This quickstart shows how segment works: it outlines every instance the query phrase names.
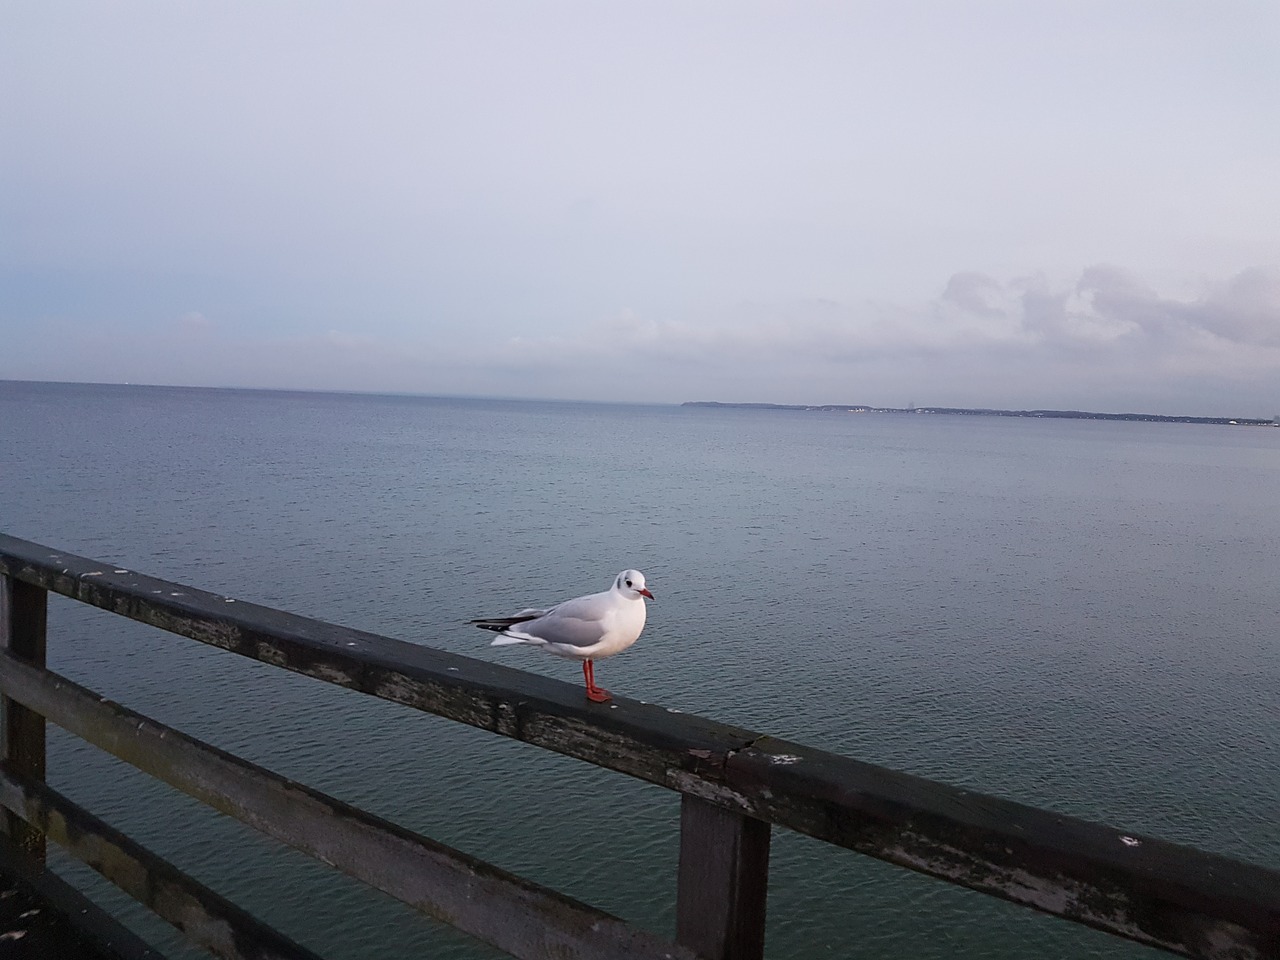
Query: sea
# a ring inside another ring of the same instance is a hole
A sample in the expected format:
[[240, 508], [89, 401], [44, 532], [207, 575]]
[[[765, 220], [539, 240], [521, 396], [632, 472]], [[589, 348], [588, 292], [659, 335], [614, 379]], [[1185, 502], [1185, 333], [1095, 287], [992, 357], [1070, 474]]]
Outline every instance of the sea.
[[[165, 579], [581, 684], [578, 666], [523, 647], [497, 647], [464, 621], [605, 589], [620, 569], [642, 569], [655, 596], [641, 641], [597, 668], [597, 681], [615, 692], [926, 777], [1280, 869], [1280, 498], [1280, 428], [910, 414], [872, 414], [0, 381], [0, 531]], [[53, 596], [48, 649], [50, 668], [164, 723], [661, 934], [673, 932], [680, 799], [665, 788], [289, 673]], [[240, 905], [326, 957], [488, 958], [496, 952], [206, 808], [54, 728], [50, 731], [49, 778], [55, 787]], [[1155, 958], [1157, 952], [777, 829], [773, 838], [766, 955], [773, 958]], [[197, 956], [173, 930], [56, 849], [51, 866], [102, 901], [168, 956]]]

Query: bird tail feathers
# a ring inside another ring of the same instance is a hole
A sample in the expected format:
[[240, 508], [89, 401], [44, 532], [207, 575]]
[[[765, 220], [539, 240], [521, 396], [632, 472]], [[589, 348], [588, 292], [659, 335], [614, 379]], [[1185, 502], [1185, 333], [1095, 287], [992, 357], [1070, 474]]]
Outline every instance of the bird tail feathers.
[[491, 642], [490, 646], [496, 646], [535, 643], [535, 641], [520, 637], [517, 637], [505, 634], [501, 634]]
[[481, 618], [470, 621], [471, 625], [501, 634], [491, 642], [492, 646], [523, 644], [539, 644], [543, 642], [527, 636], [514, 636], [505, 632], [518, 624], [532, 620], [544, 614], [546, 610], [526, 609], [511, 617], [495, 618]]

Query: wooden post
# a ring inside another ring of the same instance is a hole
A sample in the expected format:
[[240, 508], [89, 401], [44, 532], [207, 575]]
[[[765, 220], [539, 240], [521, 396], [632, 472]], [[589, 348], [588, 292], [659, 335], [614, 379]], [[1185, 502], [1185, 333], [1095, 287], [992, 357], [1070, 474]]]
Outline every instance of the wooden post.
[[[0, 574], [0, 649], [37, 667], [44, 668], [46, 664], [47, 591], [43, 589]], [[23, 777], [43, 781], [46, 773], [46, 734], [44, 717], [7, 697], [0, 697], [0, 757], [12, 771]], [[6, 833], [30, 856], [41, 863], [45, 857], [45, 836], [14, 813], [6, 811], [0, 821]]]
[[761, 960], [764, 951], [770, 824], [715, 805], [687, 793], [682, 797], [680, 858], [678, 872], [677, 941], [709, 960]]

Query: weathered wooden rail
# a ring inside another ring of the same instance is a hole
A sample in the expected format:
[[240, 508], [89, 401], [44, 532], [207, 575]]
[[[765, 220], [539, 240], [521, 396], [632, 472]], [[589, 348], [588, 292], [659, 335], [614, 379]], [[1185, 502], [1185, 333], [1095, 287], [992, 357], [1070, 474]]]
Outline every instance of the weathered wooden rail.
[[[770, 831], [773, 824], [1000, 898], [1186, 956], [1208, 958], [1280, 958], [1280, 872], [937, 783], [709, 720], [620, 698], [610, 707], [589, 703], [576, 685], [239, 601], [0, 535], [0, 710], [3, 714], [0, 796], [6, 833], [39, 861], [48, 836], [221, 957], [296, 958], [313, 956], [45, 785], [45, 719], [230, 815], [516, 957], [747, 959], [763, 956]], [[266, 663], [507, 736], [672, 789], [682, 794], [675, 944], [593, 908], [272, 773], [120, 706], [45, 669], [46, 607], [50, 591]]]

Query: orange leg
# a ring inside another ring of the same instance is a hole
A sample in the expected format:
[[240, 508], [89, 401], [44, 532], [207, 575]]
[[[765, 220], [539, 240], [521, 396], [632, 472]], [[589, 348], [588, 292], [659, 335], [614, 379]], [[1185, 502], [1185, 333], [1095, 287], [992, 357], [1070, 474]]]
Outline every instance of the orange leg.
[[611, 697], [608, 691], [596, 686], [594, 679], [594, 669], [592, 660], [583, 660], [583, 669], [587, 697], [590, 701], [601, 703], [609, 701]]

